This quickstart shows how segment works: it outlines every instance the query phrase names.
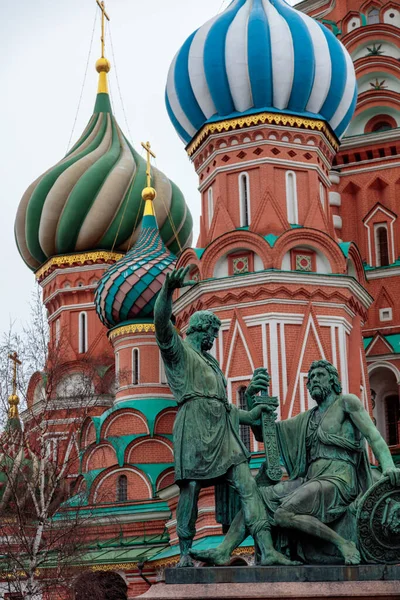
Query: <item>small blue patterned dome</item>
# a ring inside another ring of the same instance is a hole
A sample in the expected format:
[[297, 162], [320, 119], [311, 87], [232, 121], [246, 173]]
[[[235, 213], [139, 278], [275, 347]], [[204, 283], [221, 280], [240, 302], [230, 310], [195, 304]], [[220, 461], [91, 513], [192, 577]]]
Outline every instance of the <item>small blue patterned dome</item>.
[[352, 117], [356, 105], [357, 89], [354, 67], [350, 56], [340, 41], [322, 24], [290, 6], [283, 0], [233, 0], [226, 10], [209, 21], [190, 36], [176, 55], [170, 68], [166, 91], [167, 109], [172, 122], [182, 140], [187, 144], [206, 122], [265, 111], [298, 115], [327, 121], [338, 138], [343, 135]]
[[135, 245], [125, 256], [107, 270], [99, 281], [95, 296], [95, 303], [97, 314], [104, 325], [109, 328], [116, 326], [126, 321], [152, 318], [155, 301], [164, 282], [166, 274], [173, 270], [176, 258], [166, 247], [161, 238], [154, 213], [153, 205], [151, 200], [147, 200], [140, 235]]

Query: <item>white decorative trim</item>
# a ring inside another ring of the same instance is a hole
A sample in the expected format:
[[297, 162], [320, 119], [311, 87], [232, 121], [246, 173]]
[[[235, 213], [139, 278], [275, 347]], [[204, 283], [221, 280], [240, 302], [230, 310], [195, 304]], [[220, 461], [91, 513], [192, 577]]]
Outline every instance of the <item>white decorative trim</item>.
[[386, 308], [379, 309], [379, 318], [381, 322], [387, 321], [391, 321], [393, 318], [393, 313], [392, 308], [388, 307]]
[[[88, 317], [86, 311], [81, 311], [78, 316], [78, 329], [79, 349], [79, 353], [82, 354], [86, 353], [88, 350]], [[84, 335], [81, 334], [84, 333]], [[82, 331], [83, 328], [83, 333]]]
[[333, 215], [333, 224], [335, 229], [341, 230], [343, 225], [341, 216], [337, 215]]
[[[249, 226], [251, 222], [251, 197], [250, 178], [248, 172], [241, 172], [238, 176], [239, 201], [240, 213], [240, 222], [241, 226]], [[247, 223], [246, 220], [246, 211], [247, 213]]]
[[396, 378], [396, 382], [399, 386], [400, 384], [400, 372], [398, 368], [394, 365], [391, 363], [381, 359], [384, 357], [380, 357], [380, 360], [377, 361], [372, 363], [368, 368], [368, 372], [369, 376], [374, 370], [381, 368], [386, 368], [394, 373], [394, 374]]
[[[296, 169], [302, 168], [308, 171], [312, 170], [317, 171], [318, 175], [326, 184], [329, 188], [330, 184], [329, 179], [319, 164], [315, 164], [307, 162], [293, 161], [285, 159], [279, 159], [275, 157], [269, 158], [270, 157], [262, 158], [259, 157], [254, 160], [244, 161], [240, 163], [240, 168], [244, 168], [247, 170], [254, 166], [258, 166], [261, 164], [271, 164], [275, 166], [287, 167], [289, 169], [298, 168]], [[202, 194], [207, 187], [208, 187], [210, 183], [218, 174], [226, 172], [238, 171], [239, 165], [237, 164], [231, 164], [233, 165], [220, 166], [216, 167], [201, 184], [198, 189]], [[308, 150], [315, 148], [312, 146], [308, 146]], [[327, 164], [328, 169], [330, 165]]]
[[299, 217], [298, 216], [298, 205], [297, 186], [297, 182], [296, 171], [285, 171], [286, 200], [287, 219], [290, 224], [298, 224]]
[[298, 362], [296, 375], [295, 378], [295, 384], [293, 390], [292, 398], [290, 400], [290, 405], [288, 417], [290, 418], [293, 414], [294, 404], [297, 390], [299, 386], [300, 382], [300, 378], [301, 368], [303, 361], [308, 339], [310, 333], [310, 329], [312, 329], [316, 341], [320, 352], [321, 357], [324, 359], [326, 358], [314, 321], [312, 314], [309, 314], [308, 320], [302, 344], [299, 362]]
[[372, 296], [353, 278], [346, 275], [334, 275], [312, 274], [302, 275], [298, 272], [280, 271], [261, 271], [256, 273], [250, 273], [240, 277], [226, 277], [218, 279], [211, 279], [200, 281], [197, 285], [192, 288], [188, 288], [186, 292], [181, 295], [174, 304], [174, 311], [179, 313], [187, 307], [191, 306], [199, 297], [206, 293], [226, 291], [230, 291], [238, 288], [264, 285], [269, 283], [300, 284], [308, 286], [347, 289], [358, 299], [365, 308], [369, 308], [373, 301]]

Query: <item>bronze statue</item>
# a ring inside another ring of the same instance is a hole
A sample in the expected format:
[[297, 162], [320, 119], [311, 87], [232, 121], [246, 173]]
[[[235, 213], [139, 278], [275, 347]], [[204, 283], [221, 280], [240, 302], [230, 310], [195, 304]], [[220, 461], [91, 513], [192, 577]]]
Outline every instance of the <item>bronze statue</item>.
[[227, 383], [217, 361], [209, 352], [219, 331], [220, 321], [212, 312], [200, 311], [191, 317], [185, 340], [181, 339], [171, 322], [172, 308], [172, 297], [174, 290], [197, 282], [184, 282], [188, 268], [168, 273], [155, 305], [154, 314], [156, 337], [163, 359], [168, 382], [178, 404], [178, 412], [174, 427], [175, 479], [180, 488], [180, 495], [177, 510], [177, 526], [181, 555], [179, 567], [194, 566], [189, 553], [194, 538], [198, 499], [201, 488], [225, 481], [238, 493], [241, 501], [243, 522], [256, 541], [261, 552], [261, 564], [294, 564], [274, 549], [270, 532], [270, 522], [256, 482], [252, 476], [248, 463], [250, 454], [242, 443], [238, 431], [240, 422], [251, 425], [257, 423], [263, 410], [272, 411], [276, 408], [276, 401], [257, 406], [254, 401], [257, 393], [268, 390], [269, 379], [264, 369], [256, 370], [247, 392], [254, 405], [249, 412], [240, 410], [228, 403], [226, 388]]
[[[343, 394], [336, 368], [325, 360], [313, 362], [309, 370], [307, 387], [312, 397], [317, 403], [316, 407], [291, 419], [276, 424], [277, 442], [289, 479], [274, 485], [268, 485], [261, 471], [259, 478], [259, 488], [272, 524], [307, 541], [314, 540], [306, 560], [316, 559], [315, 546], [318, 540], [333, 546], [346, 564], [357, 564], [362, 560], [357, 546], [357, 533], [349, 520], [344, 520], [351, 506], [355, 515], [356, 504], [372, 486], [371, 470], [366, 451], [365, 440], [367, 440], [381, 466], [386, 486], [400, 488], [400, 469], [396, 469], [388, 447], [358, 398], [351, 394]], [[232, 552], [248, 535], [242, 513], [238, 512], [225, 539], [217, 549], [200, 552], [191, 552], [192, 556], [201, 561], [213, 564], [226, 564]], [[398, 493], [395, 498], [391, 498], [383, 509], [382, 524], [383, 530], [398, 531]], [[262, 439], [258, 426], [252, 426], [257, 439]], [[364, 509], [360, 517], [366, 518]]]

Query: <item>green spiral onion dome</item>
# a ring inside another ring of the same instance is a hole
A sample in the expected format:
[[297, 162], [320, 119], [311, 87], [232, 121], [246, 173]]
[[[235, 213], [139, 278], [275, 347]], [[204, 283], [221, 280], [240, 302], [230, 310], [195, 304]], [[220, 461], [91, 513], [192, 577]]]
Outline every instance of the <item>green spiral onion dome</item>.
[[[120, 129], [112, 112], [105, 74], [98, 69], [100, 76], [99, 90], [93, 115], [79, 140], [62, 160], [46, 172], [30, 185], [23, 196], [18, 209], [15, 226], [16, 242], [22, 258], [32, 270], [36, 270], [50, 258], [59, 255], [97, 250], [127, 251], [136, 240], [139, 234], [144, 205], [140, 194], [146, 183], [146, 162], [132, 147]], [[192, 243], [192, 217], [179, 188], [157, 169], [153, 167], [152, 176], [157, 195], [155, 210], [162, 240], [174, 255]]]

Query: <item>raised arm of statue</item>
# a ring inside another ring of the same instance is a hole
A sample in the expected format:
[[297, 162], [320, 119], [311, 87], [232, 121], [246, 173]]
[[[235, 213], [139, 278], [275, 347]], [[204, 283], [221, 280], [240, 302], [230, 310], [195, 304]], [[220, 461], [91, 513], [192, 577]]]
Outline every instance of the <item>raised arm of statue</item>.
[[166, 343], [173, 335], [173, 326], [171, 322], [172, 310], [172, 298], [174, 290], [197, 283], [193, 281], [185, 282], [184, 281], [190, 267], [186, 267], [175, 270], [167, 274], [164, 283], [156, 301], [154, 311], [154, 321], [157, 339], [162, 343]]
[[352, 394], [345, 394], [343, 398], [345, 409], [361, 433], [366, 439], [375, 455], [382, 469], [384, 475], [388, 475], [392, 484], [400, 487], [400, 469], [396, 468], [391, 454], [389, 448], [371, 419], [369, 415], [362, 405], [358, 397]]

